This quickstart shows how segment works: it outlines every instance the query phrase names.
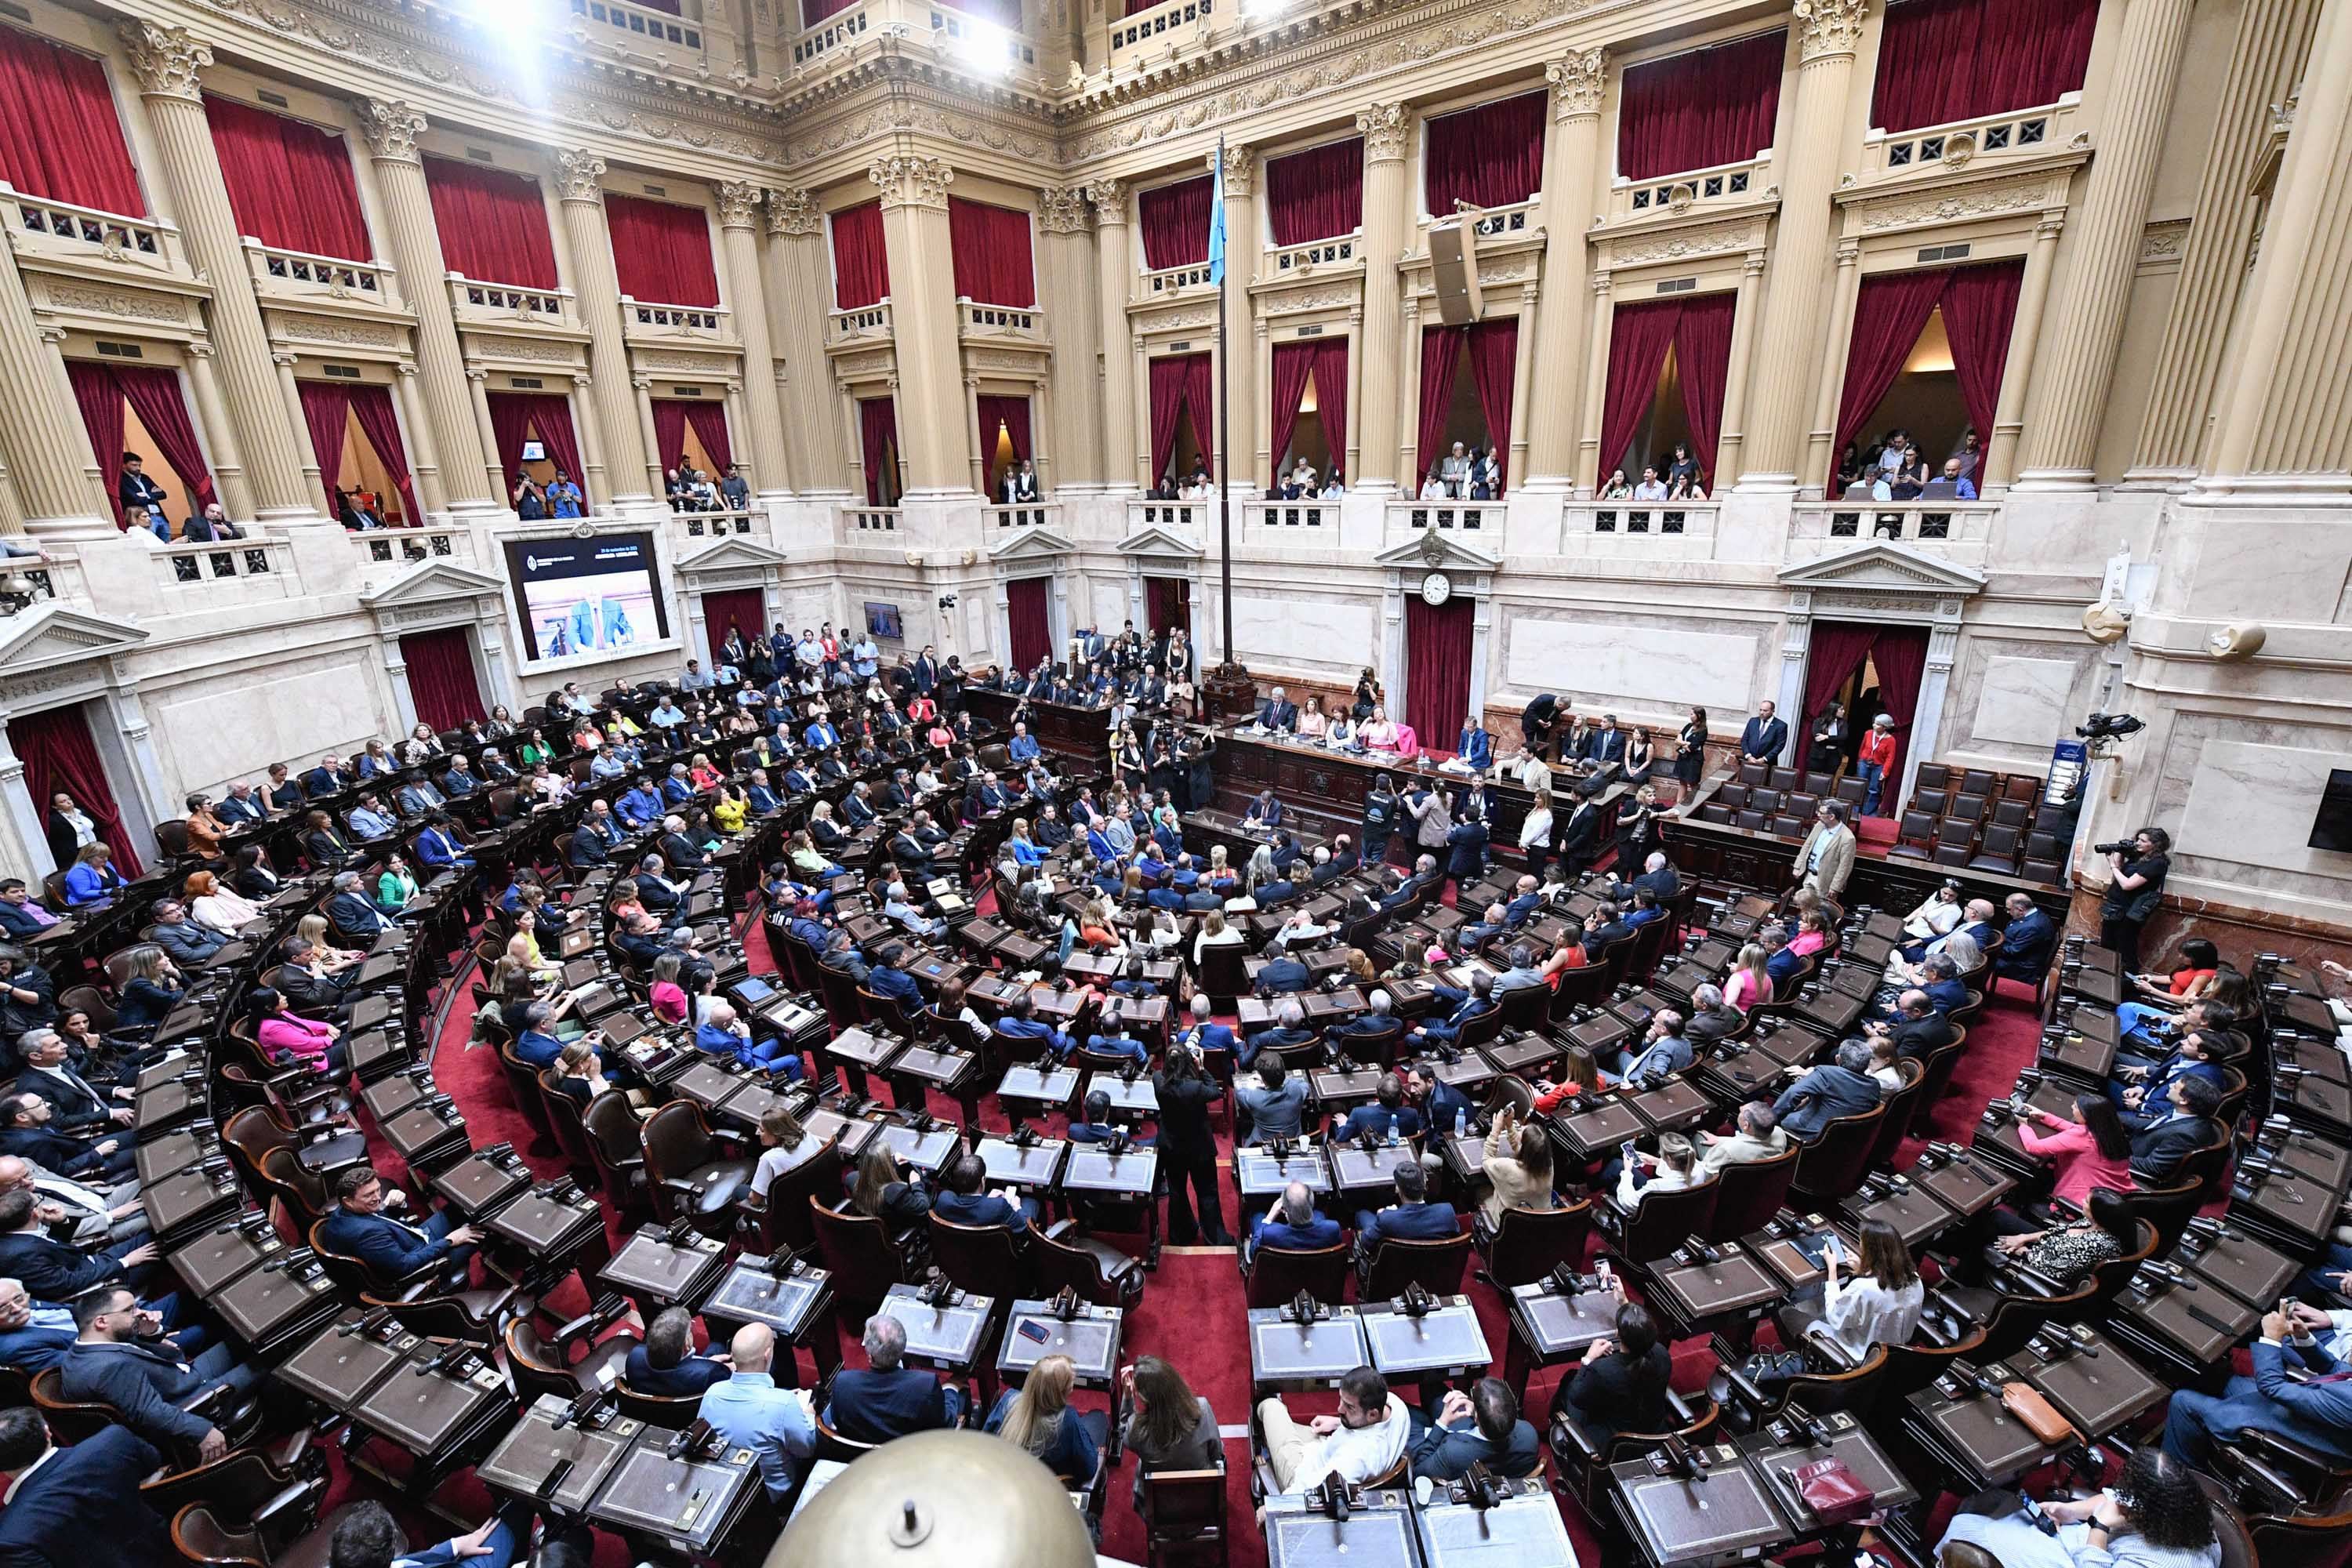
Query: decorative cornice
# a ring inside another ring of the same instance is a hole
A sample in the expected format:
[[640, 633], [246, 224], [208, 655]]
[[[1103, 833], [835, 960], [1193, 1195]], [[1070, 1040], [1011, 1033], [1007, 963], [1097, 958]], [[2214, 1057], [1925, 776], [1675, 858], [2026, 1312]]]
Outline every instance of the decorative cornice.
[[955, 172], [945, 161], [919, 155], [894, 154], [875, 160], [868, 165], [867, 178], [881, 190], [881, 205], [885, 210], [907, 206], [922, 206], [944, 209], [947, 205], [947, 188], [955, 177]]
[[1804, 61], [1853, 54], [1863, 29], [1868, 0], [1794, 0], [1793, 11], [1801, 38], [1801, 58]]
[[601, 205], [604, 198], [601, 179], [608, 166], [603, 158], [584, 151], [560, 151], [557, 155], [556, 186], [561, 200]]
[[1402, 161], [1412, 128], [1412, 110], [1402, 103], [1376, 104], [1356, 115], [1356, 127], [1365, 139], [1367, 163]]
[[[1247, 198], [1253, 195], [1257, 156], [1254, 149], [1244, 146], [1228, 146], [1223, 149], [1224, 189], [1228, 198]], [[1217, 153], [1212, 152], [1204, 160], [1205, 165], [1213, 174], [1217, 164]]]
[[200, 71], [215, 64], [209, 46], [180, 26], [162, 26], [136, 20], [121, 23], [117, 31], [128, 52], [130, 64], [144, 95], [201, 100]]
[[755, 208], [759, 205], [762, 194], [761, 187], [753, 183], [731, 181], [719, 184], [714, 189], [717, 211], [722, 229], [740, 228], [748, 230], [753, 226]]
[[772, 237], [803, 237], [817, 235], [823, 230], [824, 214], [813, 194], [804, 187], [785, 187], [768, 190], [766, 198], [768, 231]]
[[1046, 234], [1083, 234], [1090, 227], [1091, 218], [1083, 186], [1049, 187], [1040, 190], [1037, 221], [1040, 229]]
[[1576, 118], [1597, 116], [1600, 110], [1607, 77], [1606, 52], [1601, 47], [1574, 51], [1547, 67], [1547, 79], [1553, 90], [1555, 117], [1561, 123]]
[[1105, 178], [1089, 181], [1082, 188], [1087, 200], [1094, 206], [1098, 223], [1105, 226], [1123, 225], [1127, 222], [1126, 186], [1120, 180]]
[[361, 126], [373, 157], [379, 161], [421, 163], [416, 138], [427, 126], [427, 118], [401, 100], [364, 99], [355, 104]]

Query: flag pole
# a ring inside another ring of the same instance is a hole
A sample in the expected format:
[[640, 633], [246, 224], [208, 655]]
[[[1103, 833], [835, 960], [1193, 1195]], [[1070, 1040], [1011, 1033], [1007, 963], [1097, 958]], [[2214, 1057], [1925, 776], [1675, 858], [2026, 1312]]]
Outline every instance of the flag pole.
[[[1221, 269], [1217, 286], [1217, 362], [1219, 381], [1218, 444], [1220, 460], [1219, 490], [1222, 661], [1228, 671], [1237, 666], [1234, 641], [1231, 563], [1230, 407], [1230, 372], [1227, 336], [1227, 294]], [[1213, 188], [1220, 208], [1212, 222], [1223, 226], [1224, 138], [1221, 132], [1217, 145], [1217, 167]], [[1229, 233], [1223, 237], [1228, 251], [1234, 237]]]

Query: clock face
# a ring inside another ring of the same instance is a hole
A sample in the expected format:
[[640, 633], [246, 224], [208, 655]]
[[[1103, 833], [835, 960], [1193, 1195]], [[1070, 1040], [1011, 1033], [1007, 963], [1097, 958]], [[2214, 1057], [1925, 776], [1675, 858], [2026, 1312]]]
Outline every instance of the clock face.
[[1450, 599], [1453, 590], [1451, 580], [1444, 573], [1433, 571], [1427, 574], [1423, 580], [1420, 591], [1424, 602], [1433, 606], [1442, 605]]

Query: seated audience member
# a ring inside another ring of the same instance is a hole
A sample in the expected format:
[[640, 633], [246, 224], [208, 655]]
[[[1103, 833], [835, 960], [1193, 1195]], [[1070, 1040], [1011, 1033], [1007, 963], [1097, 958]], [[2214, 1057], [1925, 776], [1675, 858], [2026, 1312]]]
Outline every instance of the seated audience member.
[[[46, 1125], [55, 1114], [50, 1102], [38, 1093], [28, 1092], [0, 1097], [0, 1155], [36, 1163], [52, 1179], [78, 1182], [86, 1180], [105, 1187], [128, 1180], [135, 1168], [135, 1147], [128, 1132], [92, 1142], [52, 1131]], [[134, 1203], [131, 1213], [142, 1213]]]
[[800, 1055], [782, 1041], [772, 1037], [756, 1037], [750, 1024], [740, 1016], [731, 1003], [713, 997], [707, 1002], [703, 1021], [695, 1031], [696, 1048], [709, 1055], [729, 1058], [749, 1069], [783, 1075], [787, 1079], [799, 1079], [806, 1071]]
[[42, 1413], [29, 1405], [0, 1410], [0, 1468], [13, 1476], [0, 1517], [0, 1557], [28, 1568], [61, 1568], [69, 1563], [93, 1568], [184, 1568], [186, 1559], [173, 1546], [165, 1520], [137, 1500], [140, 1485], [162, 1466], [158, 1450], [125, 1425], [109, 1424], [68, 1447], [56, 1447]]
[[1394, 1072], [1384, 1073], [1376, 1087], [1374, 1101], [1354, 1109], [1333, 1134], [1337, 1142], [1349, 1142], [1369, 1135], [1387, 1139], [1392, 1132], [1397, 1139], [1418, 1142], [1425, 1127], [1418, 1110], [1406, 1103], [1402, 1079]]
[[[1076, 1045], [1068, 1034], [1034, 1016], [1034, 1004], [1024, 993], [1014, 999], [997, 1021], [994, 1033], [1007, 1040], [1041, 1042], [1045, 1052], [1057, 1061], [1066, 1058]], [[836, 933], [845, 945], [846, 932]], [[1016, 1058], [1023, 1053], [1021, 1047], [1013, 1047]]]
[[1538, 1115], [1552, 1115], [1564, 1105], [1599, 1096], [1608, 1091], [1601, 1073], [1591, 1052], [1581, 1046], [1570, 1045], [1562, 1052], [1560, 1076], [1558, 1081], [1539, 1077], [1535, 1086], [1536, 1097], [1533, 1109]]
[[60, 1391], [68, 1399], [110, 1405], [138, 1436], [165, 1453], [192, 1449], [208, 1463], [226, 1455], [227, 1436], [214, 1423], [184, 1408], [217, 1387], [224, 1390], [224, 1408], [235, 1408], [258, 1388], [268, 1374], [263, 1365], [241, 1362], [235, 1345], [215, 1344], [191, 1358], [177, 1342], [163, 1335], [161, 1315], [142, 1305], [130, 1289], [115, 1283], [99, 1288], [74, 1303], [78, 1338], [59, 1366]]
[[1241, 1042], [1235, 1064], [1245, 1070], [1258, 1064], [1259, 1053], [1271, 1049], [1276, 1053], [1276, 1061], [1282, 1060], [1281, 1052], [1304, 1048], [1316, 1043], [1317, 1036], [1306, 1026], [1306, 1016], [1303, 1006], [1295, 1000], [1286, 999], [1276, 1006], [1276, 1024], [1246, 1036]]
[[1118, 1136], [1125, 1136], [1129, 1143], [1148, 1147], [1154, 1143], [1152, 1135], [1137, 1132], [1111, 1121], [1112, 1100], [1109, 1093], [1106, 1089], [1097, 1088], [1089, 1089], [1082, 1107], [1080, 1118], [1071, 1120], [1064, 1134], [1071, 1142], [1083, 1143], [1106, 1142]]
[[1422, 1406], [1408, 1406], [1412, 1433], [1407, 1447], [1413, 1477], [1443, 1484], [1461, 1479], [1475, 1466], [1483, 1465], [1496, 1476], [1511, 1479], [1533, 1475], [1540, 1466], [1543, 1452], [1534, 1426], [1520, 1416], [1519, 1405], [1508, 1384], [1497, 1377], [1479, 1377], [1467, 1394], [1458, 1388], [1446, 1390], [1433, 1413]]
[[1839, 1246], [1825, 1252], [1823, 1278], [1779, 1311], [1776, 1320], [1782, 1346], [1796, 1350], [1817, 1332], [1835, 1341], [1853, 1365], [1865, 1361], [1876, 1346], [1906, 1344], [1916, 1331], [1925, 1301], [1925, 1288], [1907, 1246], [1891, 1224], [1873, 1217], [1860, 1224], [1857, 1257], [1847, 1260]]
[[1364, 1484], [1392, 1470], [1402, 1457], [1412, 1432], [1408, 1408], [1374, 1368], [1360, 1365], [1340, 1378], [1337, 1415], [1318, 1415], [1307, 1424], [1297, 1423], [1278, 1398], [1267, 1398], [1257, 1405], [1257, 1421], [1279, 1493], [1294, 1496], [1313, 1490], [1330, 1476], [1349, 1484]]
[[1669, 1131], [1659, 1136], [1657, 1155], [1652, 1156], [1637, 1152], [1622, 1163], [1614, 1192], [1615, 1204], [1629, 1215], [1637, 1211], [1644, 1197], [1651, 1192], [1667, 1193], [1684, 1189], [1695, 1184], [1696, 1152], [1688, 1136]]
[[1735, 1117], [1735, 1131], [1728, 1137], [1703, 1131], [1696, 1135], [1700, 1151], [1694, 1176], [1697, 1181], [1717, 1175], [1727, 1166], [1762, 1162], [1786, 1152], [1790, 1140], [1770, 1106], [1759, 1101], [1744, 1101]]
[[1360, 1259], [1367, 1265], [1381, 1239], [1415, 1240], [1440, 1239], [1456, 1235], [1461, 1227], [1455, 1209], [1450, 1202], [1427, 1200], [1427, 1173], [1418, 1162], [1398, 1163], [1391, 1175], [1395, 1202], [1376, 1211], [1361, 1210], [1356, 1215], [1357, 1245]]
[[1250, 1267], [1260, 1249], [1292, 1251], [1318, 1250], [1339, 1245], [1344, 1235], [1339, 1221], [1316, 1211], [1311, 1192], [1303, 1182], [1289, 1183], [1275, 1207], [1254, 1215], [1243, 1249], [1243, 1267]]
[[2011, 893], [2003, 902], [2009, 920], [2002, 929], [2000, 946], [1994, 952], [1993, 974], [2033, 987], [2039, 987], [2056, 948], [2060, 932], [2046, 914], [2024, 893]]
[[978, 1156], [967, 1153], [951, 1161], [940, 1175], [944, 1189], [932, 1198], [931, 1212], [940, 1219], [970, 1226], [1008, 1228], [1024, 1234], [1040, 1217], [1042, 1212], [1036, 1198], [1020, 1195], [1009, 1185], [993, 1193], [985, 1192], [986, 1166]]
[[393, 1205], [387, 1185], [372, 1168], [362, 1165], [342, 1173], [335, 1184], [338, 1202], [324, 1219], [321, 1236], [334, 1251], [359, 1258], [381, 1282], [390, 1285], [430, 1268], [444, 1276], [463, 1278], [481, 1237], [471, 1226], [455, 1223], [449, 1211], [436, 1212], [419, 1225], [394, 1217], [385, 1211]]
[[[2172, 1394], [2162, 1442], [2163, 1453], [2194, 1469], [2212, 1473], [2215, 1444], [2233, 1444], [2249, 1427], [2272, 1432], [2315, 1450], [2339, 1464], [2352, 1462], [2352, 1383], [2336, 1380], [2342, 1368], [2336, 1357], [2314, 1341], [2296, 1338], [2288, 1311], [2275, 1309], [2263, 1315], [2251, 1349], [2252, 1376], [2231, 1376], [2218, 1396], [2182, 1387]], [[2297, 1381], [2291, 1373], [2307, 1373], [2313, 1381]]]
[[1244, 1144], [1263, 1144], [1280, 1139], [1297, 1139], [1302, 1136], [1302, 1117], [1309, 1088], [1304, 1077], [1288, 1074], [1278, 1058], [1259, 1063], [1257, 1086], [1239, 1085], [1234, 1089], [1234, 1102], [1248, 1120], [1247, 1131], [1237, 1140]]
[[2149, 1062], [2119, 1056], [2116, 1073], [2108, 1086], [2107, 1096], [2122, 1109], [2126, 1128], [2136, 1132], [2145, 1127], [2154, 1114], [2167, 1109], [2172, 1084], [2184, 1078], [2200, 1078], [2221, 1091], [2227, 1082], [2222, 1068], [2214, 1059], [2220, 1045], [2217, 1035], [2199, 1027], [2180, 1033], [2170, 1055]]
[[878, 1312], [866, 1321], [862, 1343], [869, 1364], [864, 1370], [845, 1366], [835, 1374], [830, 1402], [824, 1413], [824, 1425], [851, 1441], [878, 1444], [918, 1432], [960, 1426], [965, 1406], [964, 1390], [945, 1384], [931, 1371], [903, 1366], [907, 1331], [897, 1319]]
[[70, 1302], [102, 1285], [123, 1282], [137, 1289], [162, 1283], [169, 1273], [156, 1266], [161, 1248], [146, 1239], [114, 1241], [101, 1248], [87, 1250], [52, 1238], [50, 1220], [38, 1193], [29, 1184], [0, 1193], [0, 1275], [17, 1279], [35, 1300], [55, 1303]]
[[1558, 1197], [1553, 1187], [1553, 1160], [1548, 1131], [1536, 1121], [1521, 1121], [1516, 1107], [1507, 1100], [1496, 1113], [1484, 1143], [1482, 1171], [1492, 1189], [1481, 1203], [1480, 1216], [1489, 1228], [1501, 1226], [1506, 1209], [1515, 1208], [1549, 1212], [1556, 1206]]
[[1915, 987], [1900, 992], [1894, 1013], [1889, 1018], [1868, 1021], [1864, 1033], [1874, 1038], [1885, 1038], [1892, 1041], [1898, 1059], [1924, 1060], [1960, 1037], [1958, 1028], [1945, 1013], [1936, 1010], [1926, 992]]
[[1123, 1445], [1138, 1460], [1132, 1492], [1140, 1509], [1146, 1474], [1164, 1470], [1214, 1469], [1223, 1458], [1223, 1437], [1208, 1400], [1195, 1394], [1171, 1364], [1161, 1357], [1146, 1353], [1121, 1375], [1129, 1407]]
[[658, 1313], [648, 1326], [644, 1342], [629, 1350], [622, 1377], [634, 1393], [672, 1398], [698, 1397], [711, 1385], [729, 1378], [732, 1370], [728, 1353], [715, 1351], [695, 1355], [692, 1344], [692, 1315], [683, 1307], [671, 1307]]
[[1672, 1373], [1670, 1353], [1647, 1310], [1639, 1304], [1622, 1301], [1622, 1287], [1612, 1282], [1622, 1303], [1616, 1311], [1614, 1334], [1593, 1342], [1572, 1374], [1560, 1382], [1552, 1401], [1552, 1418], [1571, 1423], [1606, 1454], [1610, 1443], [1621, 1433], [1657, 1433], [1672, 1430], [1677, 1424], [1667, 1399]]
[[1832, 1060], [1806, 1070], [1776, 1098], [1770, 1109], [1787, 1135], [1801, 1142], [1813, 1142], [1834, 1118], [1864, 1112], [1881, 1103], [1882, 1085], [1870, 1075], [1871, 1047], [1861, 1039], [1849, 1039], [1839, 1046]]
[[1020, 1447], [1064, 1479], [1081, 1486], [1090, 1483], [1100, 1463], [1109, 1419], [1103, 1412], [1082, 1412], [1070, 1407], [1069, 1397], [1076, 1383], [1074, 1363], [1066, 1355], [1050, 1354], [1037, 1360], [1019, 1389], [1005, 1388], [986, 1418], [982, 1428]]
[[1688, 1069], [1696, 1056], [1691, 1042], [1684, 1034], [1682, 1015], [1671, 1008], [1659, 1010], [1651, 1019], [1646, 1036], [1640, 1047], [1629, 1047], [1620, 1052], [1614, 1061], [1615, 1074], [1603, 1076], [1612, 1084], [1622, 1082], [1646, 1086]]
[[2012, 1262], [2063, 1288], [2071, 1288], [2090, 1276], [2097, 1268], [2136, 1251], [2141, 1242], [2139, 1221], [2130, 1198], [2122, 1192], [2102, 1187], [2090, 1192], [2084, 1218], [2021, 1231], [1998, 1237], [1986, 1250], [1986, 1259]]
[[2218, 1568], [2224, 1557], [2214, 1522], [2214, 1507], [2200, 1479], [2182, 1460], [2166, 1449], [2144, 1445], [2132, 1452], [2114, 1484], [2085, 1498], [2041, 1502], [2038, 1515], [2028, 1512], [2016, 1490], [1997, 1489], [1981, 1492], [1963, 1502], [1936, 1546], [1938, 1558], [1954, 1543], [1973, 1545], [2004, 1568], [2102, 1568], [2107, 1564], [2133, 1563], [2137, 1568]]
[[2028, 1153], [2049, 1163], [2054, 1171], [2051, 1196], [2082, 1209], [2095, 1189], [2129, 1191], [2131, 1184], [2132, 1137], [2113, 1102], [2100, 1093], [2076, 1096], [2069, 1120], [2028, 1106], [2018, 1128], [2020, 1142]]
[[2223, 1136], [2223, 1130], [2215, 1117], [2221, 1099], [2218, 1088], [2203, 1078], [2185, 1078], [2175, 1080], [2169, 1092], [2169, 1108], [2152, 1114], [2132, 1136], [2131, 1174], [2139, 1184], [2148, 1186], [2168, 1185], [2179, 1179], [2178, 1172], [2192, 1152], [2210, 1146]]
[[1493, 1010], [1494, 974], [1482, 968], [1473, 971], [1468, 991], [1447, 985], [1432, 986], [1433, 995], [1447, 1010], [1440, 1019], [1424, 1024], [1412, 1031], [1410, 1038], [1416, 1052], [1431, 1048], [1433, 1044], [1454, 1045], [1462, 1029], [1470, 1022]]
[[806, 1462], [815, 1452], [816, 1425], [808, 1393], [779, 1387], [771, 1369], [777, 1348], [774, 1331], [764, 1323], [751, 1323], [737, 1331], [730, 1343], [731, 1375], [710, 1384], [703, 1394], [698, 1414], [730, 1443], [750, 1448], [757, 1458], [768, 1499], [773, 1504], [786, 1504], [797, 1488]]

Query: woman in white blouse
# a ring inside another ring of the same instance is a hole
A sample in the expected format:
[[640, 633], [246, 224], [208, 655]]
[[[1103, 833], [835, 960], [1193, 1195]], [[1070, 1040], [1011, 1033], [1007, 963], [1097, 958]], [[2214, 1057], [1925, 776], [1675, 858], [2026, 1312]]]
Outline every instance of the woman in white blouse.
[[1554, 819], [1551, 795], [1548, 788], [1535, 793], [1532, 805], [1526, 816], [1517, 840], [1519, 847], [1527, 856], [1531, 867], [1540, 859], [1552, 837]]
[[1237, 944], [1244, 940], [1242, 931], [1229, 925], [1221, 910], [1206, 911], [1202, 930], [1195, 938], [1193, 948], [1193, 962], [1196, 966], [1202, 963], [1206, 946]]
[[199, 871], [189, 875], [183, 887], [190, 919], [225, 936], [233, 936], [242, 927], [257, 920], [261, 913], [259, 906], [234, 891], [221, 886], [212, 872]]
[[1782, 1345], [1791, 1349], [1801, 1347], [1817, 1328], [1837, 1342], [1856, 1364], [1867, 1359], [1874, 1346], [1906, 1344], [1916, 1331], [1924, 1305], [1924, 1288], [1909, 1249], [1893, 1226], [1881, 1219], [1864, 1220], [1851, 1279], [1842, 1277], [1840, 1249], [1827, 1249], [1817, 1310], [1802, 1297], [1780, 1311], [1778, 1320]]

